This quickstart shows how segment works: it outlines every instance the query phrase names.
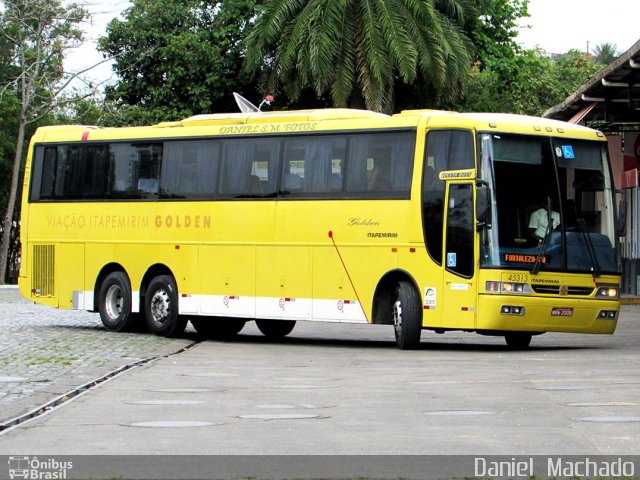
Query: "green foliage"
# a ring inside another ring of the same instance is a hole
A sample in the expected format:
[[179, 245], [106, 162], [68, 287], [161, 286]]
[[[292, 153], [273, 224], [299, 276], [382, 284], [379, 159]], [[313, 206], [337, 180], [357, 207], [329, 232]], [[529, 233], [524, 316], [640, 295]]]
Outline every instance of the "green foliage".
[[[0, 110], [4, 110], [16, 124], [7, 128], [13, 138], [13, 159], [10, 179], [1, 190], [9, 193], [3, 199], [2, 209], [5, 213], [2, 228], [2, 246], [0, 252], [0, 282], [4, 282], [5, 274], [8, 269], [12, 276], [16, 274], [17, 260], [19, 258], [17, 236], [13, 230], [13, 219], [17, 217], [16, 200], [20, 191], [24, 147], [31, 133], [29, 129], [48, 116], [56, 106], [57, 98], [68, 84], [63, 68], [64, 55], [67, 50], [80, 44], [83, 32], [77, 26], [87, 15], [86, 11], [76, 4], [63, 3], [59, 0], [0, 0], [0, 91]], [[9, 259], [12, 263], [7, 270]]]
[[65, 53], [71, 48], [78, 46], [82, 40], [82, 31], [77, 27], [87, 15], [86, 10], [76, 4], [62, 4], [60, 0], [0, 0], [4, 8], [0, 12], [0, 19], [2, 42], [1, 48], [9, 58], [9, 62], [0, 68], [0, 93], [12, 92], [18, 98], [21, 108], [22, 122], [34, 122], [50, 113], [55, 106], [56, 98], [64, 87], [65, 74], [63, 67]]
[[115, 70], [121, 80], [117, 85], [107, 90], [108, 100], [119, 110], [117, 115], [107, 116], [115, 124], [134, 124], [176, 119], [199, 113], [237, 110], [231, 95], [232, 90], [253, 93], [246, 77], [240, 74], [242, 52], [240, 46], [250, 19], [255, 15], [256, 0], [226, 0], [215, 2], [204, 0], [133, 0], [132, 6], [125, 11], [124, 20], [114, 19], [108, 24], [106, 36], [100, 39], [100, 51], [115, 58]]
[[490, 68], [496, 72], [505, 59], [512, 60], [522, 50], [515, 40], [518, 34], [518, 20], [528, 16], [528, 0], [479, 0], [477, 4], [477, 14], [468, 20], [465, 29], [474, 46], [474, 60], [478, 62], [480, 69]]
[[574, 50], [553, 60], [539, 51], [525, 50], [514, 57], [513, 61], [502, 65], [497, 71], [489, 68], [474, 72], [465, 86], [464, 100], [456, 107], [460, 110], [471, 111], [506, 112], [535, 115], [540, 115], [550, 107], [561, 102], [598, 71], [603, 65], [594, 63], [589, 56]]
[[618, 57], [619, 53], [617, 49], [617, 45], [609, 43], [603, 43], [596, 46], [594, 50], [595, 58], [596, 62], [602, 64], [607, 65], [611, 63]]
[[247, 39], [247, 71], [262, 74], [264, 91], [273, 92], [283, 90], [292, 101], [298, 100], [307, 87], [312, 87], [318, 97], [330, 95], [334, 106], [366, 107], [378, 111], [393, 111], [393, 94], [395, 83], [412, 84], [419, 80], [426, 83], [440, 96], [452, 98], [458, 93], [459, 82], [468, 72], [471, 46], [461, 27], [470, 13], [475, 11], [468, 0], [269, 0], [266, 4]]
[[73, 124], [80, 125], [99, 125], [103, 116], [102, 100], [96, 96], [89, 96], [73, 94], [69, 96], [61, 98], [61, 106], [55, 111], [50, 123], [65, 125]]
[[15, 153], [15, 145], [18, 127], [19, 109], [19, 104], [17, 98], [12, 93], [8, 93], [0, 97], [0, 118], [2, 118], [0, 133], [0, 208], [6, 205], [11, 181], [11, 174]]

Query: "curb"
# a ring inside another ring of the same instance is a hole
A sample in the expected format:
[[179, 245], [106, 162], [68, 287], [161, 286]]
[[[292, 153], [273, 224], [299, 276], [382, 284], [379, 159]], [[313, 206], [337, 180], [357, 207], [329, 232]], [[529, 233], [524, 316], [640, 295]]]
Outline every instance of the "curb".
[[640, 305], [640, 297], [638, 296], [621, 296], [620, 301], [621, 305]]

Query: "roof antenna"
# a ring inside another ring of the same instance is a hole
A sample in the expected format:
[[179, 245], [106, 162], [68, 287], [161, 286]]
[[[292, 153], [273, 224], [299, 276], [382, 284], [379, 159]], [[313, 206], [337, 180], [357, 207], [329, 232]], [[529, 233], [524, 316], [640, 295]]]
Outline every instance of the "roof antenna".
[[234, 98], [239, 108], [242, 113], [259, 113], [264, 104], [269, 105], [274, 101], [274, 97], [271, 95], [267, 95], [262, 101], [258, 107], [245, 98], [239, 94], [233, 91]]

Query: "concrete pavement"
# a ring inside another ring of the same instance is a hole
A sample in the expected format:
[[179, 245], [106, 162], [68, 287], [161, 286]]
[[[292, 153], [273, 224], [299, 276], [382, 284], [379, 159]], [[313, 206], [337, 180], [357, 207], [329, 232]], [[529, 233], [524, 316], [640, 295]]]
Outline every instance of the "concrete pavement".
[[422, 455], [426, 454], [583, 455], [638, 455], [640, 443], [640, 306], [625, 306], [615, 336], [545, 334], [534, 338], [531, 349], [517, 353], [507, 350], [502, 339], [462, 333], [436, 334], [425, 331], [419, 351], [398, 351], [394, 346], [392, 329], [382, 326], [299, 323], [290, 338], [276, 342], [265, 339], [249, 324], [235, 342], [205, 341], [178, 355], [166, 357], [118, 376], [46, 415], [0, 435], [0, 454], [99, 455], [327, 455]]
[[30, 302], [20, 296], [17, 287], [0, 288], [0, 425], [13, 418], [39, 406], [52, 399], [125, 365], [134, 364], [142, 360], [169, 354], [196, 342], [195, 335], [187, 333], [183, 339], [168, 339], [133, 333], [119, 334], [105, 331], [98, 315], [81, 311], [59, 310]]

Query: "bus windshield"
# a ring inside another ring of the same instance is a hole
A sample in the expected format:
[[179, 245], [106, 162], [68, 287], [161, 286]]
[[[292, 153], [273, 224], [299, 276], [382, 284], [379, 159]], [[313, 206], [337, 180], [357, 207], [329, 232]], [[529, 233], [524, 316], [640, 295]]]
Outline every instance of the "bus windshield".
[[483, 230], [481, 245], [481, 267], [527, 270], [534, 274], [541, 271], [589, 272], [595, 276], [605, 273], [619, 273], [620, 267], [614, 223], [614, 210], [613, 183], [608, 165], [606, 143], [602, 142], [537, 136], [488, 133], [480, 135], [481, 177], [493, 191], [491, 225]]

